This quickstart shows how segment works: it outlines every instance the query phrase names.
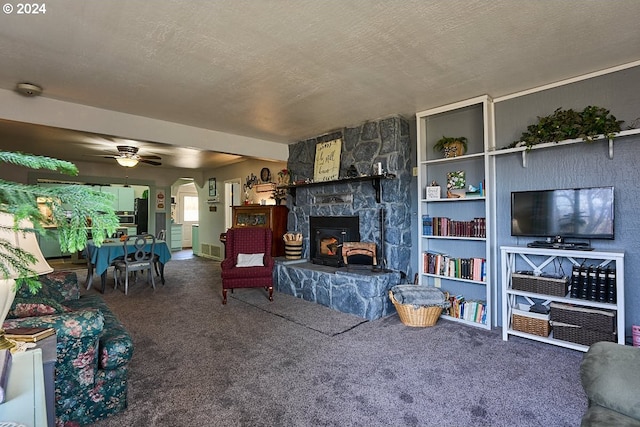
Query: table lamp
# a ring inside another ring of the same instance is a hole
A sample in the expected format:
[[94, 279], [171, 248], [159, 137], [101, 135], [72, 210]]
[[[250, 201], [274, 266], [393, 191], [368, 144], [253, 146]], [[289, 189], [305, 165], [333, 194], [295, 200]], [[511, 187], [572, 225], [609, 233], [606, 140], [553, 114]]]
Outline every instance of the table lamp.
[[[15, 248], [19, 248], [35, 256], [36, 262], [29, 267], [38, 275], [50, 273], [54, 270], [46, 261], [40, 249], [35, 232], [25, 232], [20, 230], [16, 231], [11, 229], [14, 225], [14, 216], [7, 213], [0, 213], [0, 242], [6, 243]], [[6, 339], [2, 325], [9, 311], [15, 297], [16, 292], [15, 281], [19, 276], [18, 272], [10, 265], [7, 265], [8, 272], [8, 276], [6, 277], [0, 273], [0, 349], [12, 348], [15, 345]], [[20, 228], [32, 228], [32, 223], [24, 219], [20, 224]], [[0, 251], [8, 251], [0, 245]]]

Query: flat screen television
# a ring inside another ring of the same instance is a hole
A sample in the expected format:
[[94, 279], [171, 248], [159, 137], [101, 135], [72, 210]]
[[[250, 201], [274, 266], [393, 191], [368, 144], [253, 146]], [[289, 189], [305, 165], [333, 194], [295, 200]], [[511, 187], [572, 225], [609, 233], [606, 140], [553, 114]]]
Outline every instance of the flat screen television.
[[565, 238], [588, 239], [614, 239], [614, 187], [593, 187], [591, 188], [556, 189], [533, 191], [511, 192], [511, 235], [516, 236], [552, 238], [561, 243]]

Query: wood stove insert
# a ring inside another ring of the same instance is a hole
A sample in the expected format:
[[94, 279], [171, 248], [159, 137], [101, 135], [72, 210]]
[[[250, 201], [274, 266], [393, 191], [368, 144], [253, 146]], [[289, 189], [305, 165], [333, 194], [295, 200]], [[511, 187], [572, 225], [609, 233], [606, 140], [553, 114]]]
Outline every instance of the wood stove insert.
[[359, 224], [359, 216], [312, 216], [309, 218], [310, 232], [310, 258], [313, 264], [318, 264], [339, 267], [344, 266], [342, 254], [342, 246], [344, 242], [355, 242], [360, 241]]

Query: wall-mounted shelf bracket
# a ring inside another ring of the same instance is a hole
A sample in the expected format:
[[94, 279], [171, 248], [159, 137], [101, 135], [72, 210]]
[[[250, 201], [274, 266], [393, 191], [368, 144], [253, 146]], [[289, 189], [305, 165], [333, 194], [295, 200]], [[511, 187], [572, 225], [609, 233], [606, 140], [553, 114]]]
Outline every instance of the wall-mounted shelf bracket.
[[609, 138], [608, 141], [608, 153], [609, 159], [613, 160], [614, 150], [614, 140], [613, 138]]
[[376, 202], [379, 203], [381, 202], [381, 189], [380, 178], [374, 178], [371, 182], [374, 189], [375, 190], [375, 194]]
[[[608, 157], [611, 161], [612, 160], [614, 156], [614, 138], [608, 138]], [[530, 150], [525, 150], [521, 152], [522, 162], [522, 167], [525, 168], [527, 167], [527, 154]]]

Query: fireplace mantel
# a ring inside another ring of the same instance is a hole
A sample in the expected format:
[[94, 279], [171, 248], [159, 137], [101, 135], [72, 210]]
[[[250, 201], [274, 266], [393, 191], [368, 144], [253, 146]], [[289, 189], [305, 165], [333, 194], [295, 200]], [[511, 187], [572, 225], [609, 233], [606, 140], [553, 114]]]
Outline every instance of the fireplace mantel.
[[355, 177], [345, 178], [334, 180], [314, 182], [308, 182], [279, 186], [277, 187], [289, 190], [295, 206], [296, 195], [296, 191], [298, 188], [323, 186], [337, 184], [367, 181], [371, 181], [375, 191], [376, 202], [380, 204], [382, 193], [382, 188], [380, 184], [380, 180], [387, 179], [394, 179], [396, 178], [395, 174], [386, 173], [388, 174], [376, 175], [367, 175]]

